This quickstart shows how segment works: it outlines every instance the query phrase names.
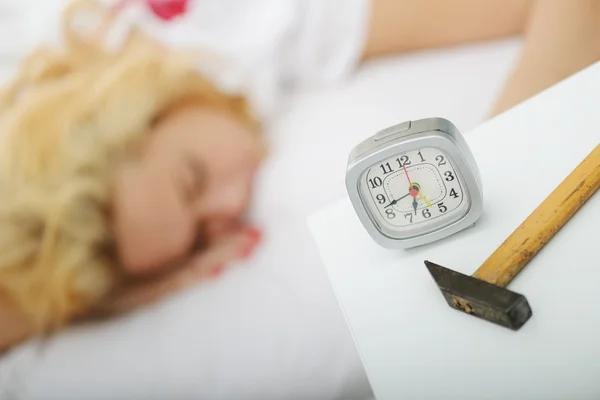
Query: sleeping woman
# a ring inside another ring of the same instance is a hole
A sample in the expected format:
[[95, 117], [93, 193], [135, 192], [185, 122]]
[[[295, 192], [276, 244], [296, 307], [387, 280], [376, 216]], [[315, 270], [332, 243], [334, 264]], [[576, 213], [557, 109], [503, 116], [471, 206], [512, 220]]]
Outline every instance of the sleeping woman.
[[21, 63], [15, 77], [2, 89], [0, 104], [0, 351], [35, 336], [50, 334], [75, 321], [133, 310], [189, 285], [217, 277], [229, 261], [250, 256], [261, 235], [244, 218], [252, 196], [253, 179], [269, 151], [263, 128], [277, 111], [286, 90], [342, 80], [365, 60], [392, 54], [518, 35], [525, 36], [522, 54], [489, 116], [498, 114], [599, 59], [600, 55], [600, 3], [595, 0], [568, 2], [560, 0], [456, 0], [259, 0], [248, 4], [229, 0], [126, 0], [118, 2], [55, 0], [62, 30], [58, 42], [37, 49]]

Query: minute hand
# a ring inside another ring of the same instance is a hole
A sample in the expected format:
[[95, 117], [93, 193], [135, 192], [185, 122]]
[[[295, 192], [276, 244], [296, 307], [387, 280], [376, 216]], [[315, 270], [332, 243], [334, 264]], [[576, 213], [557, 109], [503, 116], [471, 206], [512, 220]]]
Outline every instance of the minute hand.
[[385, 208], [389, 207], [396, 204], [403, 199], [410, 195], [410, 192], [405, 195], [399, 198], [394, 200], [384, 207]]

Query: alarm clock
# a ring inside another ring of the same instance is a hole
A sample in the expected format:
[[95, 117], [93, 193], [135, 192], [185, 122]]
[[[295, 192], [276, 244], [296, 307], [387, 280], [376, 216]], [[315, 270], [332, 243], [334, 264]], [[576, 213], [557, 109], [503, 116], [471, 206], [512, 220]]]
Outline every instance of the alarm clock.
[[348, 194], [355, 211], [366, 230], [376, 243], [386, 248], [399, 248], [406, 249], [438, 241], [474, 225], [483, 211], [482, 185], [477, 165], [471, 151], [462, 135], [450, 121], [442, 118], [428, 118], [412, 121], [406, 121], [379, 131], [353, 148], [348, 159], [345, 181]]

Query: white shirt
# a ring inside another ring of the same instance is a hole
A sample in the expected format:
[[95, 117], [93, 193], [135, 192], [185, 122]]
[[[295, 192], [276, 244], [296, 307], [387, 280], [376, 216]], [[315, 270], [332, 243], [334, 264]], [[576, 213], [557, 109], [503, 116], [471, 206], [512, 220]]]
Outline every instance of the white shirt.
[[[144, 31], [168, 45], [203, 50], [218, 57], [203, 57], [197, 61], [199, 70], [209, 76], [221, 87], [233, 92], [245, 94], [261, 117], [267, 118], [277, 111], [284, 92], [297, 88], [328, 84], [344, 78], [354, 70], [360, 60], [370, 20], [370, 0], [190, 0], [186, 14], [171, 21], [164, 21], [154, 14], [144, 1], [133, 0], [121, 13], [115, 31], [124, 33], [130, 24], [137, 24]], [[45, 42], [52, 35], [56, 36], [60, 27], [58, 18], [66, 0], [30, 0], [29, 11], [35, 17], [31, 20], [32, 42]], [[106, 3], [114, 5], [114, 0], [102, 0]]]

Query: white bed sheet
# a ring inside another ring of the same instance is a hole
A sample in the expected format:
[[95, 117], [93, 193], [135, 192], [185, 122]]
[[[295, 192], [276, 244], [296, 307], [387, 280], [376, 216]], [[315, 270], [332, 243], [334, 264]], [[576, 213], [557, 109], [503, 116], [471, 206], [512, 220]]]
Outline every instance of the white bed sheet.
[[253, 259], [237, 265], [217, 281], [201, 285], [126, 317], [94, 326], [71, 328], [43, 345], [32, 341], [19, 347], [0, 360], [0, 399], [80, 400], [95, 399], [278, 399], [364, 399], [370, 395], [370, 390], [351, 337], [328, 282], [305, 222], [308, 215], [344, 195], [343, 179], [347, 153], [355, 143], [379, 129], [406, 119], [440, 116], [450, 119], [463, 131], [470, 130], [483, 120], [517, 56], [520, 45], [518, 39], [391, 58], [367, 64], [349, 81], [337, 87], [297, 94], [291, 100], [289, 109], [268, 129], [273, 151], [259, 179], [252, 216], [265, 231], [265, 242]]

